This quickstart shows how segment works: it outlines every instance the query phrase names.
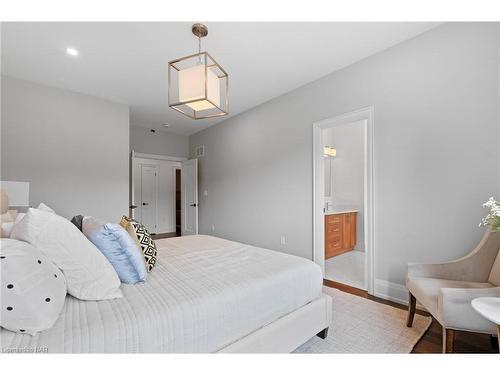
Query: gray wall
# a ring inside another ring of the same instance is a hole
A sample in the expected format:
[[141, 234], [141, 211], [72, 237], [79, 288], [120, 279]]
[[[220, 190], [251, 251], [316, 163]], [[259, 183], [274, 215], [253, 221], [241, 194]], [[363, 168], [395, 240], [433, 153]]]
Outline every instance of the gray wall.
[[130, 126], [130, 149], [140, 153], [144, 153], [180, 157], [188, 157], [189, 153], [189, 138], [183, 135], [179, 135], [160, 130], [156, 130], [153, 134], [150, 129], [138, 126]]
[[331, 128], [323, 130], [323, 138], [325, 145], [329, 145], [335, 147], [337, 151], [337, 155], [333, 158], [325, 159], [325, 166], [330, 167], [331, 187], [332, 196], [328, 199], [334, 208], [340, 208], [357, 209], [357, 236], [355, 250], [365, 251], [364, 238], [364, 182], [366, 121], [359, 121], [357, 122], [335, 126]]
[[[209, 234], [213, 223], [217, 235], [305, 257], [312, 259], [312, 122], [371, 105], [375, 107], [375, 278], [400, 283], [404, 282], [407, 262], [441, 261], [454, 258], [468, 252], [483, 233], [478, 224], [485, 212], [481, 205], [488, 197], [500, 193], [499, 179], [500, 161], [498, 142], [499, 67], [499, 35], [497, 23], [459, 23], [444, 25], [289, 93], [190, 137], [191, 154], [197, 145], [204, 144], [206, 157], [200, 158], [200, 231]], [[287, 245], [280, 246], [281, 234], [287, 237]]]
[[48, 204], [61, 215], [69, 218], [77, 214], [91, 215], [107, 221], [117, 222], [123, 214], [128, 213], [129, 157], [129, 109], [125, 106], [69, 91], [43, 86], [9, 77], [2, 76], [1, 180], [30, 181], [30, 204], [35, 207], [41, 202]]

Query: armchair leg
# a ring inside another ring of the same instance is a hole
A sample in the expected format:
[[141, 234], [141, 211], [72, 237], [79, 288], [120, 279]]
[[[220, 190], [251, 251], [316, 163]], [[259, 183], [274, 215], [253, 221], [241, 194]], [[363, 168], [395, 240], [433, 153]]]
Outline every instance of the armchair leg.
[[453, 348], [455, 331], [452, 329], [448, 329], [443, 327], [442, 348], [442, 353], [447, 353], [445, 354], [453, 353]]
[[408, 308], [407, 323], [407, 327], [411, 327], [412, 326], [415, 313], [416, 303], [416, 299], [409, 291], [409, 301]]
[[490, 335], [490, 341], [492, 348], [498, 348], [500, 353], [500, 342], [498, 338], [493, 335]]

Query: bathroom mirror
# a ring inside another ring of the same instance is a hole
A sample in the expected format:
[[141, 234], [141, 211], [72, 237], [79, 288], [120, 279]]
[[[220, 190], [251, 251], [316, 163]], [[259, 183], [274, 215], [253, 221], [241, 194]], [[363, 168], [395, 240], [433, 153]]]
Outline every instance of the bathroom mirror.
[[325, 171], [324, 176], [324, 180], [325, 184], [324, 191], [325, 198], [330, 198], [331, 196], [331, 160], [333, 160], [329, 157], [326, 157], [324, 160]]

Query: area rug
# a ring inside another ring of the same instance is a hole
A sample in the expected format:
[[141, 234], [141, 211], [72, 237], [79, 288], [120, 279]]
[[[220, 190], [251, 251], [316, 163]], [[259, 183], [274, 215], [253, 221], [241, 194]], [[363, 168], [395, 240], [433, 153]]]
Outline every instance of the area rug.
[[323, 340], [316, 336], [298, 348], [294, 353], [409, 353], [431, 325], [432, 318], [416, 314], [411, 328], [406, 327], [406, 311], [334, 289], [324, 286], [324, 293], [329, 294], [333, 300], [333, 317], [327, 338]]

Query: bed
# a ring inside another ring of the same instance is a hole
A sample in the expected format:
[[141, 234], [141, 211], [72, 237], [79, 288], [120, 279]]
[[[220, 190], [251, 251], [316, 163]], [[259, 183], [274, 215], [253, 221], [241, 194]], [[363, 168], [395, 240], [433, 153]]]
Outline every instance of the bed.
[[319, 267], [311, 261], [302, 258], [205, 235], [197, 235], [157, 240], [158, 262], [145, 283], [121, 286], [125, 298], [100, 301], [81, 301], [68, 295], [61, 315], [53, 327], [33, 337], [1, 329], [0, 344], [4, 352], [18, 348], [53, 353], [191, 353], [224, 352], [290, 352], [318, 333], [325, 335], [331, 320], [331, 298], [322, 294], [322, 275]]

